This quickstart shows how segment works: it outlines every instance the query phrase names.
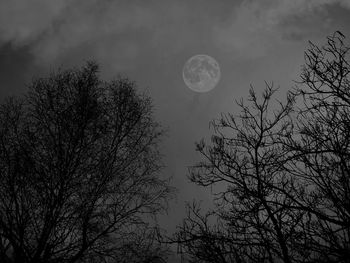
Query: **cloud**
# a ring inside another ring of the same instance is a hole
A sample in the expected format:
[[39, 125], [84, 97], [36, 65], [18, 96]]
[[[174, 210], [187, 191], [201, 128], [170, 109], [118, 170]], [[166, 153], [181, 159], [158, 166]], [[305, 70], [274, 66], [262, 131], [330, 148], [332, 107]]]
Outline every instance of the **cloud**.
[[[92, 58], [102, 61], [118, 61], [117, 69], [121, 67], [126, 68], [130, 67], [134, 59], [147, 50], [153, 49], [166, 50], [167, 54], [185, 47], [189, 41], [198, 41], [196, 30], [192, 30], [196, 23], [190, 21], [194, 16], [187, 4], [183, 1], [176, 2], [172, 1], [134, 1], [116, 0], [112, 1], [106, 0], [86, 0], [74, 1], [70, 0], [58, 1], [36, 0], [30, 2], [23, 0], [16, 0], [0, 4], [0, 44], [8, 42], [18, 46], [29, 45], [33, 54], [38, 61], [52, 64], [59, 59], [63, 60], [78, 56]], [[199, 20], [205, 20], [205, 15]]]
[[185, 0], [161, 0], [135, 1], [125, 0], [62, 0], [58, 1], [36, 0], [30, 1], [21, 0], [1, 1], [0, 8], [0, 45], [7, 42], [19, 46], [28, 46], [34, 56], [39, 63], [60, 64], [64, 61], [75, 58], [79, 61], [83, 55], [86, 59], [94, 58], [100, 61], [115, 61], [120, 65], [112, 64], [117, 68], [128, 68], [132, 67], [133, 60], [146, 53], [167, 59], [184, 50], [196, 49], [210, 46], [211, 41], [215, 41], [212, 37], [212, 28], [216, 23], [221, 23], [237, 4], [233, 4], [229, 1]]
[[[33, 48], [33, 52], [40, 61], [53, 61], [60, 56], [64, 57], [81, 55], [102, 60], [113, 58], [120, 62], [133, 58], [137, 55], [142, 44], [140, 39], [132, 39], [132, 34], [136, 32], [147, 32], [150, 28], [154, 19], [151, 10], [145, 6], [135, 5], [132, 4], [127, 6], [123, 1], [102, 1], [98, 2], [89, 0], [81, 2], [81, 4], [72, 4], [60, 18], [58, 26], [52, 30], [47, 32], [46, 36], [41, 39]], [[116, 56], [117, 52], [120, 55]]]
[[0, 44], [8, 42], [21, 46], [26, 45], [36, 40], [45, 32], [51, 29], [55, 21], [64, 11], [72, 0], [51, 1], [41, 0], [34, 0], [30, 1], [22, 0], [12, 0], [10, 1], [0, 1]]
[[52, 65], [67, 60], [95, 59], [107, 62], [115, 70], [127, 69], [134, 66], [134, 61], [139, 57], [152, 53], [153, 55], [167, 58], [185, 50], [197, 49], [214, 44], [220, 52], [229, 52], [239, 57], [252, 58], [264, 56], [278, 45], [294, 40], [302, 39], [313, 30], [324, 30], [331, 21], [326, 19], [318, 21], [316, 17], [323, 13], [327, 17], [326, 11], [328, 6], [336, 4], [344, 8], [350, 8], [350, 0], [247, 0], [239, 2], [225, 1], [220, 2], [197, 0], [189, 1], [151, 0], [147, 1], [107, 0], [62, 0], [58, 1], [36, 0], [29, 1], [23, 0], [0, 1], [0, 45], [9, 42], [16, 46], [28, 46], [36, 59], [40, 63], [48, 63]]
[[327, 11], [328, 7], [336, 5], [350, 9], [350, 0], [344, 0], [262, 0], [258, 1], [252, 0], [247, 0], [242, 2], [240, 6], [234, 10], [230, 19], [226, 25], [214, 28], [214, 38], [216, 38], [219, 47], [227, 51], [232, 52], [239, 56], [255, 58], [263, 56], [280, 44], [284, 43], [289, 40], [297, 40], [306, 36], [310, 37], [313, 31], [318, 31], [330, 28], [331, 18], [327, 17]]

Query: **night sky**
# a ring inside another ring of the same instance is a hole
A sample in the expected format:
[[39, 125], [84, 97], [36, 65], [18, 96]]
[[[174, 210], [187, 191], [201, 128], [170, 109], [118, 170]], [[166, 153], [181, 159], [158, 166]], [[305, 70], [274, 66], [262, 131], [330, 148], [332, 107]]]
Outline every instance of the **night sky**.
[[[162, 149], [166, 167], [163, 173], [173, 177], [172, 185], [178, 188], [177, 200], [170, 203], [169, 214], [160, 218], [162, 225], [171, 233], [184, 215], [184, 202], [199, 199], [209, 206], [211, 194], [190, 183], [186, 176], [188, 166], [194, 164], [199, 157], [195, 151], [194, 142], [210, 136], [209, 121], [219, 116], [221, 112], [234, 112], [238, 109], [234, 101], [247, 96], [251, 84], [259, 94], [265, 87], [264, 80], [280, 87], [278, 95], [282, 98], [298, 79], [309, 40], [320, 45], [325, 44], [327, 36], [338, 30], [350, 39], [350, 0], [252, 0], [248, 1], [204, 0], [139, 0], [64, 0], [60, 1], [36, 0], [1, 0], [0, 5], [0, 97], [22, 94], [33, 77], [43, 77], [53, 70], [83, 66], [87, 60], [95, 60], [100, 66], [101, 79], [110, 80], [120, 75], [126, 76], [137, 83], [140, 92], [147, 90], [153, 99], [155, 116], [168, 130], [168, 136], [163, 140]], [[207, 54], [217, 59], [221, 69], [221, 80], [215, 89], [206, 93], [197, 93], [187, 88], [182, 79], [182, 68], [187, 59], [196, 54]]]

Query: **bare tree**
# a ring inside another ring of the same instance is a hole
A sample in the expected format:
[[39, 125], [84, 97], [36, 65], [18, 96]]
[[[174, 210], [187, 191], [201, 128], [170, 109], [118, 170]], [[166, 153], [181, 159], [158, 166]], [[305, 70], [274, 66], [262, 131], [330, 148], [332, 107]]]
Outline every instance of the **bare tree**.
[[350, 255], [350, 166], [349, 158], [350, 154], [350, 79], [349, 48], [344, 44], [345, 36], [339, 32], [335, 32], [332, 36], [328, 37], [326, 45], [319, 47], [310, 42], [310, 47], [305, 53], [306, 62], [301, 75], [301, 82], [295, 93], [299, 97], [302, 104], [298, 111], [298, 121], [293, 134], [292, 132], [286, 141], [287, 148], [296, 156], [290, 164], [295, 176], [301, 180], [305, 186], [305, 194], [298, 197], [299, 208], [310, 212], [312, 227], [307, 231], [310, 247], [324, 262], [348, 262]]
[[[203, 245], [208, 238], [215, 246], [221, 247], [220, 258], [214, 260], [207, 258], [207, 262], [272, 262], [279, 260], [290, 262], [293, 255], [288, 246], [295, 231], [295, 224], [304, 213], [285, 208], [284, 203], [292, 202], [286, 195], [292, 188], [283, 164], [290, 156], [278, 142], [278, 137], [290, 132], [291, 124], [288, 117], [293, 105], [293, 97], [289, 96], [286, 104], [279, 103], [280, 109], [270, 112], [271, 97], [275, 91], [271, 85], [267, 84], [267, 86], [260, 102], [252, 88], [250, 92], [250, 106], [240, 102], [241, 113], [238, 117], [231, 114], [223, 114], [220, 119], [212, 122], [215, 135], [212, 136], [211, 145], [206, 145], [204, 140], [197, 144], [197, 149], [204, 157], [206, 161], [200, 163], [190, 169], [190, 179], [198, 185], [205, 186], [220, 185], [216, 188], [221, 190], [215, 194], [217, 210], [213, 213], [219, 217], [218, 230], [213, 232], [207, 226], [207, 217], [200, 216], [196, 210], [192, 209], [192, 215], [201, 220], [195, 220], [189, 215], [177, 236], [178, 241], [187, 248], [193, 247], [194, 234]], [[205, 250], [210, 251], [204, 245]]]
[[328, 38], [327, 44], [320, 48], [312, 44], [305, 54], [306, 63], [301, 76], [301, 81], [295, 91], [288, 94], [286, 104], [279, 103], [279, 108], [270, 104], [274, 89], [268, 83], [260, 102], [252, 89], [248, 98], [249, 106], [240, 101], [241, 114], [237, 116], [230, 114], [222, 114], [220, 119], [212, 122], [214, 134], [209, 145], [202, 141], [197, 144], [197, 150], [204, 157], [204, 161], [190, 168], [189, 178], [198, 185], [206, 187], [210, 186], [214, 190], [216, 209], [202, 216], [197, 206], [190, 207], [190, 212], [172, 239], [179, 244], [183, 252], [188, 254], [193, 262], [349, 262], [350, 254], [349, 226], [350, 218], [350, 162], [350, 90], [348, 48], [344, 43], [344, 37], [339, 31]]
[[[7, 262], [114, 262], [123, 256], [124, 262], [151, 262], [151, 258], [162, 258], [164, 250], [151, 239], [154, 232], [152, 220], [156, 214], [163, 211], [172, 191], [166, 178], [162, 179], [160, 173], [162, 166], [158, 145], [164, 132], [152, 116], [152, 105], [149, 96], [136, 94], [136, 84], [122, 77], [108, 83], [99, 80], [97, 64], [89, 63], [80, 70], [59, 71], [47, 78], [37, 79], [32, 82], [26, 97], [9, 99], [0, 106], [0, 257]], [[143, 258], [131, 251], [144, 251]]]

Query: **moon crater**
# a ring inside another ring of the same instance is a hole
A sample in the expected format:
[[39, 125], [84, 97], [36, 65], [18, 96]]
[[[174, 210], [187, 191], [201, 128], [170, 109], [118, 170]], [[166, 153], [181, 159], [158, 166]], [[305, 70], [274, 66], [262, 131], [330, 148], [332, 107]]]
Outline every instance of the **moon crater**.
[[218, 62], [213, 58], [207, 55], [196, 55], [187, 60], [183, 68], [183, 79], [186, 85], [192, 90], [196, 92], [207, 92], [213, 89], [217, 85], [219, 81], [221, 76], [220, 69]]

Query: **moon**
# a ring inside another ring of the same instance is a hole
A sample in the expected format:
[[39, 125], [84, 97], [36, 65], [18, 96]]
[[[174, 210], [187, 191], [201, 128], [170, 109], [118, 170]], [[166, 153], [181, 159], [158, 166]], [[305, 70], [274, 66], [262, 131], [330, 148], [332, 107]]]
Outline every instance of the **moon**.
[[196, 92], [204, 93], [209, 91], [215, 88], [219, 81], [221, 76], [220, 68], [218, 63], [215, 59], [208, 55], [200, 54], [195, 55], [188, 59], [183, 68], [183, 78], [184, 82], [187, 86], [187, 87]]

